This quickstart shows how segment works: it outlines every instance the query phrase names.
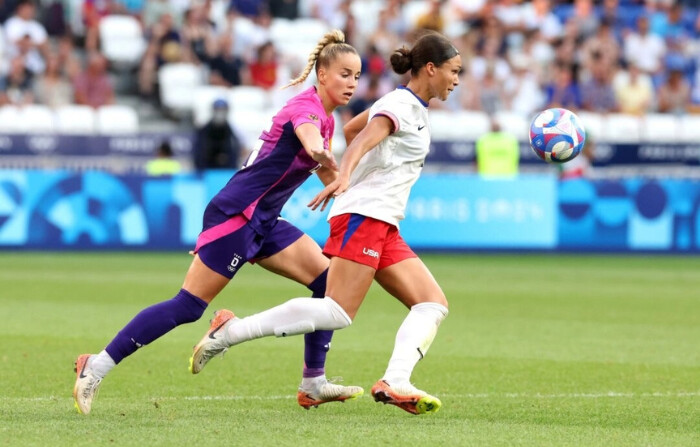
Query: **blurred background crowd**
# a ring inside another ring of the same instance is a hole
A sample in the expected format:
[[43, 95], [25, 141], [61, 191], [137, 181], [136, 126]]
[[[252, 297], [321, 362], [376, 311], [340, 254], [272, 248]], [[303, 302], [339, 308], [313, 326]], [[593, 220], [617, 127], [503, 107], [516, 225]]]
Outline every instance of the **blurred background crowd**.
[[546, 106], [560, 106], [579, 111], [641, 115], [648, 113], [688, 114], [700, 112], [700, 19], [697, 1], [647, 0], [560, 1], [476, 0], [115, 0], [0, 0], [0, 105], [43, 104], [54, 108], [73, 103], [95, 107], [116, 103], [127, 104], [146, 116], [144, 122], [162, 123], [176, 117], [178, 126], [192, 122], [176, 112], [178, 107], [163, 100], [162, 69], [171, 65], [196, 67], [201, 84], [221, 87], [250, 86], [268, 92], [275, 107], [293, 93], [278, 90], [302, 69], [309, 50], [327, 28], [341, 28], [363, 57], [363, 75], [354, 101], [341, 113], [344, 119], [358, 113], [401, 81], [391, 71], [386, 60], [394, 48], [412, 41], [421, 29], [437, 30], [452, 38], [465, 60], [460, 87], [446, 103], [434, 105], [447, 110], [511, 111], [526, 116]]

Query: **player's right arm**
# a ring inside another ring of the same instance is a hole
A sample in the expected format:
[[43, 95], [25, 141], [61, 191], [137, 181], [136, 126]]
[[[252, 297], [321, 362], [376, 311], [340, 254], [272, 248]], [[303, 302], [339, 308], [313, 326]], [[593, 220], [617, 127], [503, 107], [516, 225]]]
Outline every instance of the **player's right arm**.
[[321, 212], [325, 209], [331, 198], [342, 194], [349, 186], [350, 176], [358, 164], [361, 158], [395, 130], [394, 122], [390, 118], [385, 115], [376, 115], [369, 122], [365, 128], [356, 136], [346, 150], [342, 158], [338, 178], [323, 189], [308, 205], [313, 211], [321, 205]]
[[338, 169], [337, 163], [330, 150], [325, 149], [323, 137], [321, 135], [319, 128], [311, 123], [307, 122], [296, 127], [295, 132], [307, 153], [311, 158], [319, 163], [324, 167], [337, 171]]
[[343, 127], [344, 135], [346, 139], [346, 145], [349, 146], [354, 139], [359, 133], [363, 129], [365, 128], [368, 123], [368, 119], [370, 111], [370, 109], [367, 109], [354, 117]]

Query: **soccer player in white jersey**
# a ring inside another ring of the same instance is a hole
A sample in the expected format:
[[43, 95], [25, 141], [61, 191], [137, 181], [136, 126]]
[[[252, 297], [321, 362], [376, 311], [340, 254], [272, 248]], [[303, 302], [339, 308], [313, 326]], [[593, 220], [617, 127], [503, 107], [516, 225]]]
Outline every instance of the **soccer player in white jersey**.
[[396, 336], [394, 351], [384, 375], [371, 389], [376, 401], [393, 404], [410, 413], [417, 414], [437, 412], [441, 405], [440, 400], [410, 384], [410, 376], [416, 364], [427, 352], [442, 321], [448, 313], [446, 297], [429, 270], [401, 238], [397, 226], [403, 218], [410, 190], [417, 179], [429, 150], [430, 134], [427, 108], [430, 99], [437, 98], [444, 101], [457, 84], [462, 62], [458, 50], [442, 34], [430, 33], [420, 38], [411, 49], [399, 48], [391, 57], [392, 67], [399, 75], [411, 71], [410, 82], [379, 99], [370, 109], [352, 120], [345, 128], [349, 144], [341, 162], [339, 176], [308, 204], [312, 209], [325, 208], [332, 197], [336, 199], [329, 216], [331, 231], [323, 252], [331, 258], [325, 299], [296, 298], [263, 312], [244, 318], [237, 318], [227, 310], [228, 320], [212, 326], [195, 348], [192, 360], [200, 369], [214, 356], [241, 342], [269, 335], [286, 336], [322, 329], [341, 329], [351, 324], [373, 280], [410, 309]]

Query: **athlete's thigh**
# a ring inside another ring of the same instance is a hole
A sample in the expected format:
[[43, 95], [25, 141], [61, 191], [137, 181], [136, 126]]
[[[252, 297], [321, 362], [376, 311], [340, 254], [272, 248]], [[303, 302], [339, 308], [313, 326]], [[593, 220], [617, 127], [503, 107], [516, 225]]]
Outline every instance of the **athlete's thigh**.
[[203, 263], [198, 254], [195, 255], [186, 275], [182, 288], [186, 290], [195, 296], [209, 303], [215, 298], [228, 283], [230, 279], [216, 272]]
[[418, 257], [412, 257], [403, 260], [390, 266], [377, 271], [375, 277], [378, 283], [389, 293], [400, 301], [409, 308], [416, 304], [423, 302], [435, 302], [447, 306], [447, 300], [442, 290], [433, 276], [425, 264]]
[[323, 254], [318, 244], [307, 235], [302, 233], [300, 237], [280, 251], [267, 257], [255, 261], [267, 270], [298, 282], [306, 286], [310, 284], [325, 270], [328, 268], [329, 261]]
[[330, 262], [329, 271], [327, 281], [326, 296], [330, 297], [342, 307], [353, 320], [372, 283], [376, 271], [373, 267], [350, 260], [339, 257], [333, 257]]

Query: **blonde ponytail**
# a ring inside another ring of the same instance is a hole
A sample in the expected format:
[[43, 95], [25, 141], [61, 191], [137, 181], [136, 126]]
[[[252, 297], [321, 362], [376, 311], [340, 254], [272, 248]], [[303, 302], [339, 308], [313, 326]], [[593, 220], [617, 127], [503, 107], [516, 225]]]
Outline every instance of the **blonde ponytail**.
[[318, 66], [326, 66], [341, 53], [353, 53], [358, 54], [355, 48], [345, 42], [345, 35], [341, 30], [335, 29], [326, 33], [309, 55], [307, 64], [302, 73], [296, 78], [292, 80], [282, 88], [285, 88], [303, 83], [308, 77], [314, 67], [318, 70]]

